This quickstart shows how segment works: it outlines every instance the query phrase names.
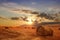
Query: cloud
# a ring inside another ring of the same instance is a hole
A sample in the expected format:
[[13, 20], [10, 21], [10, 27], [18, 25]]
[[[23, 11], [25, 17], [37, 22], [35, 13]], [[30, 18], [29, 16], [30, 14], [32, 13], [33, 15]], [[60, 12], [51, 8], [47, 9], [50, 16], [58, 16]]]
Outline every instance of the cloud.
[[36, 2], [32, 2], [32, 5], [36, 5], [37, 3]]
[[[23, 6], [16, 3], [8, 2], [8, 3], [1, 3], [0, 6], [1, 9], [0, 10], [1, 12], [0, 12], [3, 16], [6, 16], [9, 17], [10, 16], [10, 17], [19, 17], [19, 16], [30, 16], [30, 12], [29, 13], [26, 13], [25, 11], [34, 11], [34, 8], [28, 7], [27, 6]], [[1, 10], [2, 10], [2, 11]], [[2, 13], [1, 12], [2, 12]]]
[[[28, 16], [32, 15], [32, 11], [35, 11], [34, 8], [32, 8], [20, 5], [16, 3], [10, 3], [12, 2], [8, 3], [2, 3], [3, 7], [8, 10], [8, 11], [14, 13], [12, 14], [18, 14], [26, 16]], [[27, 13], [26, 14], [26, 12], [27, 12]], [[17, 16], [18, 16], [19, 15], [17, 15]]]
[[[27, 6], [26, 6], [19, 4], [11, 2], [7, 2], [9, 3], [4, 3], [0, 4], [4, 6], [5, 7], [17, 8], [20, 9], [29, 9], [27, 10], [31, 9], [29, 10], [35, 9]], [[33, 2], [33, 4], [34, 4], [34, 3]]]
[[[8, 9], [8, 10], [16, 13], [20, 13], [20, 10], [26, 10], [37, 11], [44, 12], [48, 12], [52, 10], [54, 10], [58, 12], [60, 9], [56, 7], [52, 6], [54, 7], [50, 6], [50, 7], [43, 6], [43, 4], [40, 5], [36, 7], [27, 6], [21, 5], [23, 4], [19, 4], [12, 2], [4, 2], [6, 3], [1, 3], [0, 6], [6, 8], [4, 9]], [[33, 5], [37, 5], [37, 3], [35, 2], [30, 3]], [[42, 5], [42, 6], [41, 7], [41, 5]], [[14, 10], [15, 10], [15, 11], [14, 12]]]

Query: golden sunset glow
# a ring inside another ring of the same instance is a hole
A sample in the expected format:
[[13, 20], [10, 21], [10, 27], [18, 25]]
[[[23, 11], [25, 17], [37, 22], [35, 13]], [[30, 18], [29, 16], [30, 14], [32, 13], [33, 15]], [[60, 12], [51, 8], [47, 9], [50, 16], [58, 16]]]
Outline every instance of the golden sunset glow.
[[33, 22], [31, 18], [27, 18], [27, 24], [32, 24]]

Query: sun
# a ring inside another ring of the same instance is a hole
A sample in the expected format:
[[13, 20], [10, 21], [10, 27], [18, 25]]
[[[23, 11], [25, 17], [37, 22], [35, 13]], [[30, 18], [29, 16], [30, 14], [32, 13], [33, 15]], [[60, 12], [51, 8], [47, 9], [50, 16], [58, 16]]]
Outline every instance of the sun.
[[26, 20], [26, 24], [29, 25], [33, 25], [36, 20], [36, 17], [34, 16], [28, 16]]
[[27, 18], [27, 24], [31, 25], [32, 23], [33, 25], [33, 22], [31, 18]]

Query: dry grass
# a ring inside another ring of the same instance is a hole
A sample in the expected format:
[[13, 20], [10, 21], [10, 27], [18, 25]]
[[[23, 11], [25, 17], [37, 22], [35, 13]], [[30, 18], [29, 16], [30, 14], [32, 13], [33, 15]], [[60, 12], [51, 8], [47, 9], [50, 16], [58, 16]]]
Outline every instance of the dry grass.
[[10, 27], [6, 29], [7, 28], [1, 27], [0, 28], [0, 40], [60, 40], [60, 30], [59, 30], [55, 27], [50, 27], [52, 30], [53, 28], [54, 34], [53, 36], [45, 36], [47, 37], [43, 36], [37, 36], [36, 33], [36, 29], [27, 28], [19, 27]]

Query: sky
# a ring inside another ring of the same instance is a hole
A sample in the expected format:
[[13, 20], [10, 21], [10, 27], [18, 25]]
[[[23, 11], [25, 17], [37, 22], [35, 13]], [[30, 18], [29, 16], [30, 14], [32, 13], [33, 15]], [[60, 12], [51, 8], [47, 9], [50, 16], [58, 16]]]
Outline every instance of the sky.
[[9, 2], [14, 3], [21, 5], [33, 7], [37, 8], [44, 7], [42, 8], [47, 7], [60, 7], [60, 0], [0, 0], [0, 3], [5, 3]]
[[[6, 17], [11, 16], [9, 17], [14, 16], [22, 16], [20, 15], [15, 12], [11, 12], [12, 10], [10, 9], [15, 8], [20, 9], [21, 8], [33, 10], [46, 11], [54, 9], [55, 10], [60, 10], [60, 0], [0, 0], [0, 16], [8, 16]], [[8, 12], [8, 10], [9, 10], [9, 11]]]

